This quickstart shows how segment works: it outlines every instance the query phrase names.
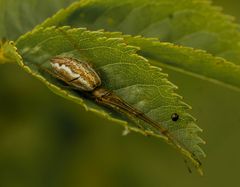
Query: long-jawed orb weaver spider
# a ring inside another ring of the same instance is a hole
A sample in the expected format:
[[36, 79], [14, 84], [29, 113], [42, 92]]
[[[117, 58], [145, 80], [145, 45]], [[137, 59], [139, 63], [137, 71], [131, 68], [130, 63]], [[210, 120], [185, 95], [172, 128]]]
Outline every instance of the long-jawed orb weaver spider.
[[156, 122], [151, 119], [142, 112], [135, 108], [130, 105], [118, 96], [113, 92], [102, 87], [101, 84], [102, 82], [100, 77], [93, 68], [93, 67], [86, 62], [80, 61], [76, 59], [67, 57], [55, 57], [50, 60], [53, 71], [48, 70], [46, 71], [56, 78], [61, 80], [67, 84], [71, 88], [82, 92], [98, 103], [112, 108], [117, 109], [124, 113], [142, 120], [153, 127], [153, 128], [157, 129], [164, 135], [168, 138], [168, 130], [162, 127]]

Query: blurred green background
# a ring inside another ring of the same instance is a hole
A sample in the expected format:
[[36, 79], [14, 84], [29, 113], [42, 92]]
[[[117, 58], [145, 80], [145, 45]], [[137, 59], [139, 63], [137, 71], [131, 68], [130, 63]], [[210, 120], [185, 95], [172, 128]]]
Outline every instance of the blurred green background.
[[[238, 186], [239, 181], [240, 155], [239, 143], [240, 139], [240, 93], [191, 77], [166, 70], [170, 75], [169, 79], [180, 87], [178, 93], [185, 96], [185, 101], [193, 107], [192, 113], [198, 120], [198, 124], [204, 131], [201, 136], [208, 142], [203, 148], [208, 155], [203, 164], [205, 174], [202, 178], [196, 172], [189, 174], [181, 156], [174, 150], [159, 139], [145, 137], [138, 134], [132, 133], [127, 136], [121, 136], [123, 128], [96, 115], [85, 111], [79, 106], [54, 94], [40, 82], [21, 70], [21, 68], [11, 64], [1, 65], [0, 72], [1, 83], [0, 95], [0, 187], [98, 187], [176, 187], [187, 187]], [[214, 0], [214, 4], [222, 6], [225, 13], [234, 15], [240, 23], [240, 0]]]

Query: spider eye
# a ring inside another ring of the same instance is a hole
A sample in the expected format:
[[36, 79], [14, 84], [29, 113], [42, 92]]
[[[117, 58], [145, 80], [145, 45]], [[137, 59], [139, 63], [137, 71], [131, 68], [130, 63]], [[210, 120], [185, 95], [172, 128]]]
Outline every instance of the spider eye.
[[172, 121], [174, 121], [174, 122], [178, 120], [179, 119], [179, 115], [177, 113], [173, 113], [171, 117]]

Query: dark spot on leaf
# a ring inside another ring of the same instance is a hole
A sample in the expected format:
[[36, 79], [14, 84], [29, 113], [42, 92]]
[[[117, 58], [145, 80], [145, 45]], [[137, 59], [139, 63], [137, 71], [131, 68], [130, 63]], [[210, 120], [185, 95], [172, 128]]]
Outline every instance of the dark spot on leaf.
[[177, 121], [179, 119], [179, 115], [177, 113], [173, 113], [171, 117], [172, 121]]

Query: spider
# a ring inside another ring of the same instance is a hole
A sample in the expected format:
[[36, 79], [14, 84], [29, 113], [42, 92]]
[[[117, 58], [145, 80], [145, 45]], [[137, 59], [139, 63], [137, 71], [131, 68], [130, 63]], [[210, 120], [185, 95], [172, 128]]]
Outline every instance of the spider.
[[[64, 82], [71, 88], [75, 90], [80, 91], [92, 99], [97, 103], [111, 108], [120, 110], [121, 112], [137, 118], [149, 124], [154, 128], [159, 130], [161, 133], [167, 137], [169, 133], [168, 130], [162, 127], [156, 122], [151, 119], [142, 112], [135, 108], [130, 105], [118, 96], [113, 92], [102, 87], [101, 84], [101, 79], [97, 72], [93, 68], [89, 63], [72, 58], [68, 57], [54, 57], [50, 59], [51, 63], [50, 63], [53, 70], [45, 69], [45, 70], [54, 77]], [[172, 117], [173, 122], [179, 118]]]

